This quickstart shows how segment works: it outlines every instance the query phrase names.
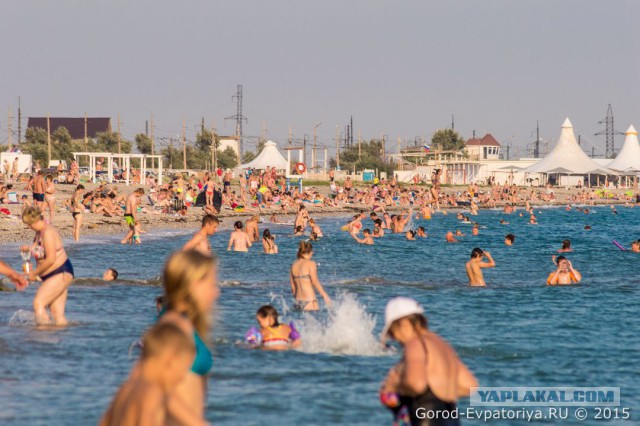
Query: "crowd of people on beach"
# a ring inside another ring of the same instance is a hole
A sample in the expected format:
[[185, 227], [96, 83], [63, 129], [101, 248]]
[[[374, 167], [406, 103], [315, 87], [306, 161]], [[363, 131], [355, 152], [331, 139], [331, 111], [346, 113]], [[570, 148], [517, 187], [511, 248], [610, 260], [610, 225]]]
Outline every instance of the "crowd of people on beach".
[[[342, 229], [358, 244], [375, 245], [375, 240], [396, 233], [408, 240], [427, 238], [426, 228], [412, 226], [415, 218], [432, 219], [435, 213], [447, 214], [446, 207], [463, 205], [468, 211], [456, 216], [461, 223], [471, 223], [473, 237], [480, 233], [480, 224], [472, 221], [480, 206], [491, 207], [502, 201], [504, 214], [529, 215], [528, 224], [538, 223], [531, 205], [537, 197], [553, 203], [555, 195], [547, 188], [543, 195], [532, 189], [522, 203], [523, 188], [497, 185], [483, 193], [474, 183], [464, 192], [444, 194], [437, 181], [429, 188], [401, 185], [394, 179], [359, 188], [347, 179], [341, 188], [332, 178], [333, 197], [324, 196], [310, 189], [285, 188], [273, 169], [241, 176], [238, 194], [231, 188], [231, 174], [215, 175], [206, 173], [200, 178], [179, 176], [170, 183], [152, 186], [153, 192], [147, 199], [149, 206], [142, 207], [146, 190], [139, 188], [128, 194], [120, 194], [115, 186], [101, 185], [89, 193], [78, 183], [72, 197], [64, 202], [74, 219], [73, 238], [78, 242], [84, 212], [122, 217], [128, 228], [122, 244], [141, 243], [140, 214], [160, 214], [180, 200], [180, 208], [193, 208], [200, 194], [204, 195], [202, 226], [185, 245], [167, 259], [162, 276], [164, 293], [157, 301], [158, 322], [143, 335], [141, 356], [100, 422], [104, 425], [140, 425], [143, 419], [151, 424], [165, 424], [168, 418], [180, 424], [203, 425], [208, 375], [214, 363], [208, 344], [211, 332], [210, 316], [219, 294], [217, 283], [218, 260], [208, 240], [216, 234], [220, 223], [217, 216], [223, 205], [232, 211], [240, 208], [256, 212], [244, 222], [237, 220], [228, 240], [228, 250], [247, 252], [259, 241], [265, 254], [279, 254], [275, 238], [267, 227], [260, 235], [260, 212], [271, 214], [266, 223], [281, 223], [276, 214], [295, 212], [291, 233], [304, 237], [299, 241], [297, 255], [288, 272], [295, 309], [301, 312], [320, 311], [319, 294], [328, 310], [333, 302], [319, 280], [317, 263], [313, 259], [313, 242], [324, 237], [322, 229], [309, 213], [308, 206], [333, 206], [353, 204], [361, 209]], [[380, 401], [392, 411], [397, 424], [428, 424], [415, 417], [417, 407], [451, 411], [477, 382], [447, 342], [429, 329], [424, 310], [415, 300], [401, 297], [390, 300], [386, 307], [382, 339], [395, 339], [404, 349], [404, 357], [388, 373], [380, 389]], [[33, 242], [20, 248], [24, 261], [22, 275], [0, 261], [0, 273], [11, 279], [19, 290], [25, 289], [30, 282], [41, 281], [33, 301], [35, 320], [38, 326], [67, 325], [65, 312], [68, 290], [76, 275], [61, 238], [53, 223], [56, 199], [54, 178], [40, 171], [26, 184], [34, 197], [23, 205], [22, 220], [35, 234]], [[250, 329], [245, 338], [248, 347], [269, 350], [283, 350], [301, 347], [305, 339], [293, 324], [280, 324], [278, 310], [267, 304], [256, 311], [257, 326]], [[566, 256], [572, 251], [570, 240], [563, 240], [558, 256], [553, 258], [557, 269], [548, 275], [547, 285], [567, 285], [580, 282], [582, 277]], [[489, 251], [474, 247], [465, 268], [471, 286], [486, 286], [482, 269], [497, 267]], [[459, 230], [446, 232], [444, 242], [455, 243], [463, 234]], [[107, 282], [118, 278], [118, 270], [111, 268], [102, 276]], [[514, 245], [517, 236], [509, 232], [504, 238], [504, 245]], [[580, 201], [593, 202], [588, 194], [581, 192], [574, 196]], [[632, 251], [640, 252], [640, 241], [632, 243]], [[525, 204], [521, 212], [516, 204]], [[37, 261], [33, 268], [30, 259]]]

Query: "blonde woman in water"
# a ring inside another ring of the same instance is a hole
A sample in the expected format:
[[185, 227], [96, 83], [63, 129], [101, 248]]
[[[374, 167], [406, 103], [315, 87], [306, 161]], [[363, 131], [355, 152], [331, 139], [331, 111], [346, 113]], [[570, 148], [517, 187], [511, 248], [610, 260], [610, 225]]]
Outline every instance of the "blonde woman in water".
[[[35, 295], [33, 303], [36, 323], [40, 325], [53, 323], [59, 326], [68, 325], [65, 316], [65, 309], [68, 291], [67, 290], [74, 278], [74, 269], [68, 258], [59, 234], [53, 226], [45, 222], [41, 209], [37, 207], [26, 207], [22, 214], [23, 223], [35, 232], [35, 237], [32, 244], [23, 246], [22, 251], [31, 253], [31, 257], [36, 258], [36, 268], [28, 273], [27, 279], [31, 282], [35, 281], [39, 278], [43, 281]], [[50, 310], [51, 318], [46, 310]]]
[[294, 309], [302, 311], [315, 311], [319, 310], [319, 305], [317, 300], [315, 291], [319, 292], [328, 307], [332, 305], [331, 300], [325, 291], [318, 278], [316, 262], [311, 260], [313, 253], [313, 248], [310, 243], [303, 241], [300, 243], [297, 255], [297, 259], [293, 264], [290, 271], [290, 279], [291, 287], [295, 300]]

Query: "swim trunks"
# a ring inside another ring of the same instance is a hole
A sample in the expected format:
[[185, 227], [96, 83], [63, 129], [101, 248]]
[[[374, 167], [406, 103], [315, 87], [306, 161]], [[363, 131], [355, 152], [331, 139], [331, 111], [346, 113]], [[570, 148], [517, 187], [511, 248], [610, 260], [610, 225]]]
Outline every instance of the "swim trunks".
[[33, 199], [36, 201], [40, 202], [44, 202], [44, 193], [33, 193]]
[[135, 221], [133, 217], [134, 216], [130, 214], [126, 214], [124, 215], [127, 225], [130, 226], [135, 226]]

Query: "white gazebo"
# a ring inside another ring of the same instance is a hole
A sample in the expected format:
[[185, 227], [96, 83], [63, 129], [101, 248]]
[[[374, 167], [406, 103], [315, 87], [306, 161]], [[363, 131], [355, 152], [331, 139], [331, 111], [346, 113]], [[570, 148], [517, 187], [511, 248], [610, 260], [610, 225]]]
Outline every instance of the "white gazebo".
[[606, 165], [609, 168], [623, 173], [628, 173], [635, 176], [640, 170], [640, 144], [638, 140], [638, 133], [632, 124], [626, 132], [624, 144], [616, 158]]
[[[76, 162], [80, 158], [87, 157], [89, 164], [89, 171], [90, 181], [96, 183], [96, 164], [98, 159], [105, 159], [106, 163], [107, 182], [114, 183], [113, 159], [121, 159], [123, 164], [123, 169], [128, 171], [125, 179], [121, 181], [128, 185], [131, 183], [131, 159], [139, 159], [141, 164], [140, 173], [140, 185], [146, 185], [147, 159], [157, 159], [157, 168], [152, 166], [148, 169], [152, 171], [155, 169], [157, 172], [158, 182], [162, 184], [163, 174], [163, 160], [161, 155], [131, 154], [120, 154], [91, 152], [74, 152], [73, 155]], [[151, 164], [155, 164], [154, 160]]]
[[287, 170], [287, 166], [289, 163], [279, 151], [275, 142], [268, 140], [265, 144], [263, 149], [256, 158], [249, 162], [238, 167], [242, 169], [254, 169], [265, 170], [269, 167], [274, 167], [278, 170]]
[[587, 155], [577, 143], [572, 125], [568, 117], [563, 123], [560, 136], [557, 143], [551, 152], [538, 162], [528, 167], [525, 172], [532, 173], [556, 174], [579, 175], [618, 175], [618, 173], [600, 165]]

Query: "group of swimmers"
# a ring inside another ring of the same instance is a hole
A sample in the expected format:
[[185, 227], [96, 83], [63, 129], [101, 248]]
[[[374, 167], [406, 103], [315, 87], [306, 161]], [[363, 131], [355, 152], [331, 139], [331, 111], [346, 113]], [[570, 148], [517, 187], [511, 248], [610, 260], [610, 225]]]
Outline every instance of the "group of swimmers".
[[[205, 424], [206, 376], [212, 366], [212, 357], [206, 343], [211, 330], [208, 317], [219, 294], [217, 283], [217, 261], [211, 250], [209, 239], [218, 230], [219, 220], [215, 215], [205, 215], [202, 221], [202, 226], [180, 251], [169, 257], [163, 272], [164, 293], [159, 306], [159, 320], [144, 334], [141, 357], [116, 395], [100, 423], [104, 425], [142, 424], [143, 419], [151, 424], [166, 424], [169, 420], [185, 424]], [[380, 390], [380, 400], [393, 412], [396, 419], [418, 425], [415, 415], [417, 407], [437, 407], [442, 410], [454, 410], [457, 399], [468, 394], [470, 387], [478, 385], [472, 373], [462, 363], [451, 346], [439, 336], [429, 330], [423, 308], [412, 299], [399, 298], [389, 301], [385, 312], [384, 338], [393, 338], [405, 349], [405, 356], [388, 374]], [[56, 229], [44, 220], [43, 212], [35, 206], [23, 210], [23, 222], [36, 233], [33, 243], [22, 247], [22, 251], [36, 259], [36, 268], [23, 276], [0, 262], [0, 271], [22, 288], [39, 276], [43, 282], [33, 298], [37, 324], [66, 325], [64, 311], [68, 288], [74, 277], [74, 272]], [[300, 241], [296, 258], [290, 269], [289, 277], [296, 308], [301, 311], [314, 311], [320, 308], [316, 294], [320, 294], [328, 308], [333, 303], [318, 280], [317, 263], [312, 260], [313, 247], [309, 241]], [[299, 347], [303, 340], [293, 324], [280, 324], [277, 310], [268, 304], [257, 309], [256, 318], [259, 328], [249, 333], [246, 340], [263, 349], [280, 350]], [[474, 248], [465, 267], [471, 286], [485, 286], [482, 269], [495, 267], [495, 262], [489, 252]], [[228, 246], [245, 252], [259, 236], [258, 217], [253, 217], [245, 224], [236, 221]], [[569, 284], [581, 281], [581, 275], [562, 254], [555, 259], [557, 269], [547, 279], [549, 285]], [[407, 211], [393, 217], [385, 214], [382, 221], [374, 212], [370, 217], [379, 236], [387, 229], [397, 233], [403, 233], [412, 213]], [[365, 244], [373, 243], [374, 234], [363, 228], [362, 221], [366, 216], [361, 213], [353, 217], [347, 228], [353, 238]], [[266, 253], [277, 253], [273, 237], [267, 228], [263, 234], [263, 247]], [[294, 226], [301, 227], [314, 224], [303, 207], [299, 209]], [[133, 217], [141, 194], [134, 192], [127, 200], [127, 214]], [[119, 275], [114, 268], [105, 272], [105, 280], [116, 279]], [[566, 253], [572, 251], [570, 241], [565, 239], [559, 252]], [[515, 240], [514, 234], [506, 234], [505, 245], [512, 245]], [[459, 383], [455, 390], [446, 383]]]

